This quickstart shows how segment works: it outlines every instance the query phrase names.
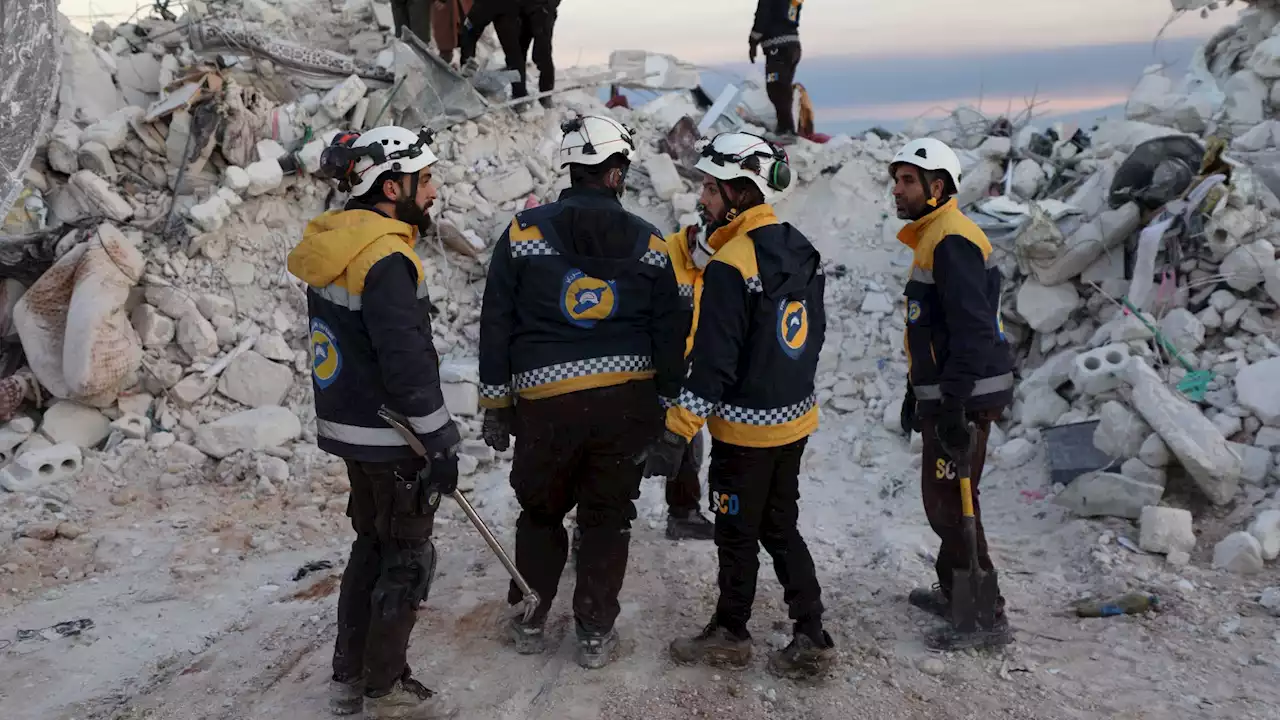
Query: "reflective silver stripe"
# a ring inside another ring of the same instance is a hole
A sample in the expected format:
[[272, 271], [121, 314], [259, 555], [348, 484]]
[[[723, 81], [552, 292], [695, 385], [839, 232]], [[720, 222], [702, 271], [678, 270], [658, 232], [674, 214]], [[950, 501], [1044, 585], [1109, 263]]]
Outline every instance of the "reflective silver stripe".
[[[1014, 385], [1014, 379], [1012, 373], [1006, 373], [998, 376], [983, 378], [975, 382], [971, 397], [992, 394], [1012, 389]], [[913, 386], [914, 394], [918, 400], [931, 401], [940, 401], [943, 397], [940, 385], [936, 384], [924, 385]]]
[[762, 283], [758, 275], [754, 275], [744, 279], [744, 281], [749, 292], [756, 293], [763, 293], [763, 288]]
[[516, 374], [513, 383], [516, 390], [523, 390], [573, 378], [616, 372], [640, 372], [652, 370], [652, 359], [648, 356], [626, 355], [624, 356], [609, 356], [557, 364]]
[[511, 242], [511, 253], [512, 257], [538, 256], [553, 256], [559, 254], [557, 250], [544, 240], [527, 240], [529, 241]]
[[678, 405], [698, 417], [705, 418], [712, 413], [714, 407], [711, 402], [683, 388], [677, 400]]
[[[934, 273], [930, 270], [926, 270], [917, 266], [913, 265], [910, 272], [909, 280], [920, 282], [926, 284], [935, 284]], [[996, 266], [994, 253], [991, 253], [987, 258], [984, 264], [984, 269], [988, 270]]]
[[717, 416], [731, 422], [761, 426], [779, 425], [793, 421], [803, 416], [815, 406], [817, 400], [813, 395], [803, 401], [786, 407], [760, 409], [721, 404], [714, 410]]
[[[317, 419], [317, 432], [319, 436], [352, 445], [384, 447], [403, 446], [407, 444], [397, 431], [389, 427], [381, 428], [371, 428]], [[410, 425], [415, 432], [421, 434], [429, 434], [445, 427], [451, 420], [449, 413], [445, 407], [429, 415], [409, 417]]]
[[934, 276], [932, 271], [913, 266], [910, 272], [909, 280], [926, 284], [935, 284]]
[[659, 267], [667, 267], [670, 263], [669, 256], [665, 253], [652, 249], [648, 249], [640, 259], [642, 262]]
[[350, 292], [344, 288], [332, 284], [327, 286], [313, 289], [318, 295], [328, 301], [341, 307], [347, 308], [354, 311], [359, 311], [362, 305], [361, 296]]
[[[339, 306], [355, 311], [360, 311], [362, 307], [362, 296], [339, 286], [332, 284], [321, 288], [313, 288], [320, 297]], [[429, 285], [424, 281], [419, 283], [416, 289], [416, 299], [423, 299], [429, 296]]]
[[494, 385], [479, 383], [479, 390], [481, 397], [492, 400], [501, 399], [510, 396], [511, 392], [511, 388], [510, 384], [498, 385]]

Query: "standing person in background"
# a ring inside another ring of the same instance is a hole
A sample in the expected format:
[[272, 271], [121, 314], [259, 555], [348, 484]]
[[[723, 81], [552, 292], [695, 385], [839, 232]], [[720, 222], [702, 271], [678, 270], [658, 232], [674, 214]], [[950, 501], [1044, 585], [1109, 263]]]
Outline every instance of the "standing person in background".
[[[923, 436], [922, 497], [929, 523], [942, 542], [936, 563], [937, 585], [910, 591], [909, 604], [950, 620], [953, 575], [956, 570], [972, 569], [963, 530], [960, 485], [951, 449], [968, 448], [976, 432], [970, 463], [979, 566], [995, 576], [982, 523], [978, 494], [990, 425], [1013, 399], [1012, 355], [999, 318], [1001, 272], [991, 261], [992, 245], [981, 229], [961, 212], [954, 197], [961, 182], [961, 161], [947, 145], [930, 137], [909, 142], [895, 155], [889, 166], [898, 218], [910, 221], [898, 234], [899, 241], [913, 250], [913, 262], [906, 288], [905, 347], [909, 367], [908, 389], [901, 416], [904, 428], [918, 429]], [[1003, 597], [997, 597], [995, 626], [965, 633], [950, 625], [929, 639], [934, 648], [951, 650], [1002, 645], [1012, 641]]]
[[[520, 65], [521, 79], [518, 85], [513, 84], [513, 97], [523, 97], [527, 95], [526, 61], [531, 45], [533, 52], [533, 61], [539, 72], [539, 92], [549, 92], [555, 88], [555, 69], [553, 57], [552, 41], [560, 0], [519, 0], [521, 29], [520, 38]], [[551, 107], [551, 98], [544, 97], [539, 100], [544, 107]]]
[[[464, 66], [463, 75], [471, 75], [478, 69], [475, 61], [476, 45], [488, 24], [493, 24], [503, 51], [507, 70], [519, 72], [519, 80], [512, 83], [512, 98], [527, 97], [527, 65], [530, 48], [539, 73], [539, 92], [551, 91], [555, 86], [555, 70], [552, 53], [552, 38], [559, 0], [476, 0], [463, 25], [461, 44], [461, 59]], [[542, 98], [542, 105], [550, 108], [550, 98]]]
[[777, 115], [776, 139], [785, 142], [795, 137], [796, 129], [793, 108], [794, 89], [793, 85], [797, 68], [801, 58], [801, 47], [798, 31], [803, 0], [758, 0], [753, 27], [749, 40], [749, 58], [754, 65], [759, 48], [763, 48], [765, 55], [766, 89]]
[[431, 25], [438, 52], [445, 61], [452, 64], [455, 47], [459, 47], [463, 23], [472, 6], [472, 0], [435, 0], [432, 11]]
[[519, 0], [474, 0], [462, 23], [459, 37], [460, 59], [463, 67], [462, 74], [469, 77], [478, 70], [478, 62], [475, 58], [477, 45], [487, 27], [493, 23], [508, 69], [518, 69], [523, 66], [520, 54], [521, 44], [518, 6]]

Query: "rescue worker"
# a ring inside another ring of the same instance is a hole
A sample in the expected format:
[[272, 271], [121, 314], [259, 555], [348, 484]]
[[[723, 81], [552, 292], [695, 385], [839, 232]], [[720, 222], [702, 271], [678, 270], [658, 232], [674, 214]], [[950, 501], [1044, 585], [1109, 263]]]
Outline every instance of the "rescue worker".
[[709, 484], [719, 562], [719, 599], [712, 620], [698, 636], [674, 641], [669, 650], [677, 661], [745, 666], [751, 657], [752, 641], [747, 628], [755, 595], [761, 544], [770, 555], [794, 624], [793, 642], [770, 658], [770, 671], [783, 676], [810, 676], [825, 672], [835, 658], [834, 643], [822, 624], [823, 607], [812, 557], [797, 528], [800, 466], [808, 436], [818, 428], [818, 411], [814, 395], [814, 377], [825, 334], [824, 281], [820, 254], [796, 228], [779, 222], [770, 203], [790, 185], [791, 173], [785, 152], [756, 135], [724, 132], [702, 148], [697, 168], [705, 174], [700, 200], [709, 219], [707, 244], [714, 252], [703, 274], [703, 287], [688, 376], [675, 406], [667, 412], [665, 433], [648, 449], [645, 475], [675, 475], [690, 440], [706, 422], [712, 438]]
[[[533, 51], [533, 60], [539, 72], [539, 92], [546, 92], [555, 88], [555, 70], [552, 52], [552, 38], [560, 0], [476, 0], [463, 25], [461, 44], [461, 59], [464, 66], [464, 75], [474, 74], [477, 69], [475, 60], [476, 46], [486, 27], [492, 23], [503, 51], [507, 70], [519, 71], [519, 80], [512, 83], [512, 99], [527, 97], [527, 64], [531, 46]], [[550, 97], [539, 100], [546, 108], [551, 106]]]
[[[994, 574], [983, 529], [978, 493], [990, 425], [1013, 399], [1012, 356], [999, 315], [1001, 276], [993, 261], [991, 244], [981, 229], [960, 211], [955, 198], [961, 179], [961, 164], [955, 153], [941, 141], [927, 138], [909, 142], [894, 157], [889, 165], [898, 217], [910, 221], [897, 237], [915, 253], [904, 293], [906, 300], [905, 348], [909, 365], [908, 392], [903, 409], [903, 425], [920, 431], [923, 437], [922, 496], [929, 524], [942, 541], [936, 562], [937, 584], [931, 589], [915, 589], [909, 595], [909, 603], [944, 618], [950, 618], [953, 571], [969, 569], [969, 556], [963, 535], [961, 497], [953, 459], [956, 452], [968, 452], [976, 433], [970, 460], [980, 567]], [[1006, 644], [1011, 638], [1002, 598], [998, 599], [996, 626], [965, 635], [950, 627], [929, 639], [938, 648], [958, 648]]]
[[431, 23], [438, 52], [445, 63], [452, 63], [455, 49], [459, 46], [463, 23], [472, 6], [472, 0], [435, 0], [432, 9], [432, 16]]
[[[457, 488], [459, 432], [444, 403], [437, 371], [439, 362], [432, 338], [423, 268], [413, 248], [420, 231], [431, 225], [428, 210], [437, 194], [430, 167], [437, 159], [428, 145], [431, 131], [385, 126], [340, 136], [326, 153], [326, 164], [336, 157], [341, 189], [350, 188], [351, 198], [343, 210], [326, 212], [308, 223], [302, 241], [288, 254], [288, 270], [307, 283], [318, 447], [345, 460], [350, 484], [347, 514], [357, 535], [341, 585], [332, 680], [332, 711], [343, 716], [363, 711], [367, 718], [433, 718], [450, 716], [443, 699], [412, 678], [406, 662], [406, 650], [420, 604], [427, 598], [437, 560], [431, 537], [440, 496]], [[377, 413], [383, 405], [406, 416], [430, 455], [430, 468]]]
[[[586, 116], [564, 122], [560, 164], [569, 168], [571, 186], [553, 203], [519, 213], [494, 248], [482, 307], [480, 337], [480, 388], [485, 442], [501, 452], [516, 438], [510, 481], [521, 507], [516, 529], [516, 566], [542, 600], [531, 621], [514, 615], [507, 628], [518, 653], [535, 654], [545, 650], [544, 626], [570, 549], [564, 518], [576, 506], [582, 541], [577, 558], [573, 604], [580, 665], [593, 669], [607, 665], [617, 645], [618, 596], [623, 585], [642, 468], [634, 461], [661, 424], [660, 396], [673, 403], [683, 376], [681, 349], [690, 321], [679, 295], [666, 244], [651, 225], [623, 209], [620, 200], [636, 145], [631, 131], [610, 117]], [[524, 598], [513, 582], [507, 599], [514, 606]]]
[[[665, 490], [668, 513], [666, 536], [672, 540], [695, 539], [705, 540], [714, 538], [714, 524], [699, 512], [702, 495], [699, 472], [704, 451], [703, 442], [705, 431], [699, 433], [688, 443], [675, 477], [668, 478]], [[692, 324], [685, 346], [685, 358], [691, 353], [698, 322], [698, 312], [703, 286], [703, 273], [714, 252], [707, 243], [706, 233], [703, 225], [691, 225], [665, 238], [672, 259], [680, 294], [692, 314]], [[698, 210], [705, 213], [705, 207], [700, 205]]]
[[803, 0], [758, 0], [754, 23], [749, 39], [749, 59], [754, 65], [759, 48], [763, 48], [765, 56], [766, 92], [775, 108], [777, 119], [776, 131], [778, 138], [784, 142], [794, 138], [796, 131], [793, 107], [794, 83], [797, 68], [801, 58], [801, 45], [798, 31]]

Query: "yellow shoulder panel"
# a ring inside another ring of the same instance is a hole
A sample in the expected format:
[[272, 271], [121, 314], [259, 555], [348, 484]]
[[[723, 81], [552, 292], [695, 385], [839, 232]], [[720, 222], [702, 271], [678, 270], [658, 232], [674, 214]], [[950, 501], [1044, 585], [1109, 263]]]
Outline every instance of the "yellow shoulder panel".
[[416, 273], [415, 282], [421, 282], [423, 277], [423, 269], [420, 259], [399, 237], [392, 235], [384, 235], [372, 243], [356, 256], [348, 266], [346, 273], [346, 287], [349, 292], [357, 295], [362, 294], [367, 274], [375, 264], [391, 254], [400, 253], [411, 261]]
[[543, 240], [544, 236], [536, 225], [531, 225], [527, 228], [521, 228], [519, 222], [513, 219], [509, 229], [509, 239], [513, 243]]
[[711, 262], [720, 262], [731, 266], [738, 270], [744, 280], [748, 278], [757, 276], [759, 273], [754, 243], [748, 235], [739, 235], [728, 242], [718, 250], [712, 258]]

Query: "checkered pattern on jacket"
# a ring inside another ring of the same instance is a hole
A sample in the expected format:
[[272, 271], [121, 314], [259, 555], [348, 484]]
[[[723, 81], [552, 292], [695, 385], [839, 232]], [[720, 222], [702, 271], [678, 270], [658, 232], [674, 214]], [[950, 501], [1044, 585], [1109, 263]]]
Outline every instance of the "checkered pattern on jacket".
[[553, 256], [559, 254], [557, 250], [544, 240], [527, 240], [529, 241], [512, 242], [510, 246], [510, 251], [513, 258], [518, 257], [541, 256]]
[[670, 264], [670, 259], [668, 255], [653, 249], [649, 249], [641, 256], [640, 260], [648, 264], [658, 267], [666, 267]]
[[514, 386], [517, 391], [545, 385], [553, 382], [599, 374], [621, 372], [641, 372], [653, 369], [651, 356], [621, 355], [594, 358], [552, 365], [516, 374], [514, 378]]
[[811, 396], [804, 401], [786, 407], [764, 409], [748, 408], [724, 404], [718, 405], [715, 409], [715, 414], [725, 420], [745, 424], [761, 426], [779, 425], [796, 420], [812, 409], [816, 402], [815, 397]]
[[478, 387], [481, 397], [486, 399], [495, 400], [508, 397], [511, 393], [511, 388], [509, 384], [503, 385], [493, 385], [480, 383]]

